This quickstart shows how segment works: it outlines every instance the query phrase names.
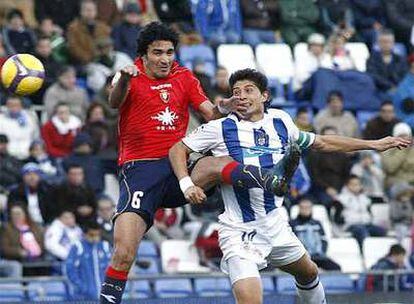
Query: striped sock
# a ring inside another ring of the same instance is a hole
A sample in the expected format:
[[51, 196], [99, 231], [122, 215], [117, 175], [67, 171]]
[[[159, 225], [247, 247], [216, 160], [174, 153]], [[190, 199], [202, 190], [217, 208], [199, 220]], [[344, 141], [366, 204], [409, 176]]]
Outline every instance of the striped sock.
[[318, 276], [314, 280], [307, 284], [301, 284], [297, 282], [296, 281], [297, 292], [300, 299], [300, 303], [305, 304], [326, 304], [326, 300], [324, 290], [322, 285], [320, 281]]

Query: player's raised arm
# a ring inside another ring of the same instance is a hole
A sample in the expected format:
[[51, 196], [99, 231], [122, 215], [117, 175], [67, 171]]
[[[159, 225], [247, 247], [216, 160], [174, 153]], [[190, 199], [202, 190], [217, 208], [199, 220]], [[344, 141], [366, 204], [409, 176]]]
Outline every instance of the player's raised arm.
[[125, 67], [114, 76], [113, 82], [113, 88], [109, 96], [109, 103], [112, 108], [119, 108], [119, 107], [125, 99], [128, 93], [129, 89], [129, 82], [130, 78], [138, 75], [138, 71], [135, 65]]
[[392, 148], [396, 148], [400, 149], [407, 148], [411, 144], [411, 140], [409, 140], [399, 137], [387, 137], [377, 140], [365, 140], [354, 138], [347, 137], [336, 135], [316, 135], [314, 143], [311, 147], [314, 149], [326, 152], [351, 152], [361, 150], [375, 150], [381, 152]]

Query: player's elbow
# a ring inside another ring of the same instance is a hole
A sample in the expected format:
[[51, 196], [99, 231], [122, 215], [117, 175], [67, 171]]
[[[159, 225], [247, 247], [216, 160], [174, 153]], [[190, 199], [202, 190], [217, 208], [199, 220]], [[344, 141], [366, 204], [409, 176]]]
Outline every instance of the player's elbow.
[[169, 151], [169, 159], [171, 160], [175, 159], [180, 155], [184, 155], [185, 157], [188, 153], [187, 154], [187, 149], [184, 144], [180, 141], [181, 142], [178, 142], [171, 147]]

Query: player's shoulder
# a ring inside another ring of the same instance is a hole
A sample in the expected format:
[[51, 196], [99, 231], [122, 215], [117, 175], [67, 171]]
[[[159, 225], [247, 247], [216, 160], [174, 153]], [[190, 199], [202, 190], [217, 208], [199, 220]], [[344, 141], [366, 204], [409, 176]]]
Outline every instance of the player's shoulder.
[[172, 68], [171, 72], [170, 73], [171, 76], [180, 77], [195, 77], [191, 70], [189, 68], [182, 66], [177, 63], [175, 63]]
[[275, 118], [287, 119], [292, 120], [291, 116], [285, 111], [284, 110], [271, 108], [267, 110], [267, 113], [270, 117]]

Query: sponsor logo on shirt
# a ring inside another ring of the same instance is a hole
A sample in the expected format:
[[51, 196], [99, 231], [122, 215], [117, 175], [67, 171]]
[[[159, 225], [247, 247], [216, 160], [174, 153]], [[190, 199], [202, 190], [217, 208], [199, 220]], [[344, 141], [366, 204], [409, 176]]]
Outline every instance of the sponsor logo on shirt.
[[179, 117], [174, 111], [171, 111], [169, 107], [166, 107], [165, 110], [161, 111], [154, 116], [150, 118], [156, 120], [162, 124], [158, 126], [155, 128], [158, 130], [174, 130], [176, 129], [175, 122]]

